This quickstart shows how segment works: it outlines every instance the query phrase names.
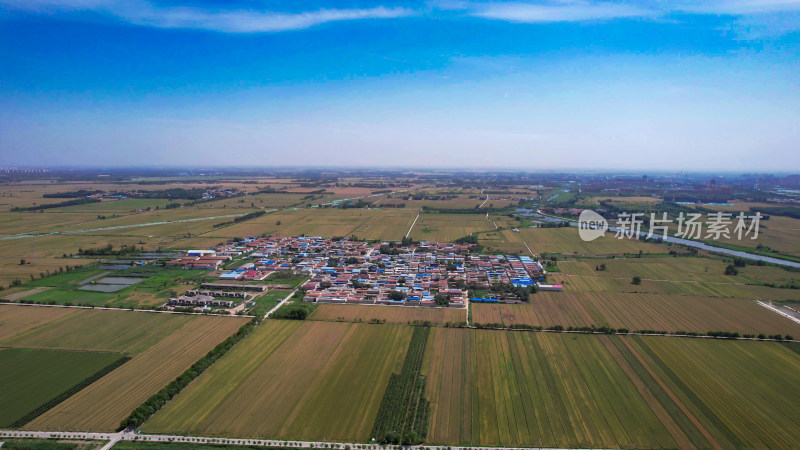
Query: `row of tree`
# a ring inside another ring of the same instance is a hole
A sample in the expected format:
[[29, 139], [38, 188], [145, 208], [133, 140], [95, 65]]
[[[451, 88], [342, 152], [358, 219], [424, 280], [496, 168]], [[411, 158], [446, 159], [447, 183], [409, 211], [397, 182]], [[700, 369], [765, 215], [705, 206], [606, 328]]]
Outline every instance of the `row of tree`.
[[246, 337], [258, 323], [258, 318], [255, 318], [241, 327], [235, 334], [219, 344], [201, 359], [196, 362], [182, 374], [158, 392], [149, 398], [132, 412], [128, 417], [122, 420], [119, 429], [134, 428], [139, 426], [203, 372], [233, 347], [237, 343]]

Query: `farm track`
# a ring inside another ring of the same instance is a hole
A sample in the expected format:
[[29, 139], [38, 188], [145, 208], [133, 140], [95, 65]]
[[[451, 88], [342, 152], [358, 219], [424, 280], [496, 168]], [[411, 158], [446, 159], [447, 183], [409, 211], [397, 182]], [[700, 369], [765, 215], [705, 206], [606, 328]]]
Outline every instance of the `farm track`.
[[409, 228], [408, 232], [406, 233], [405, 237], [408, 238], [408, 237], [413, 229], [413, 228], [420, 216], [421, 212], [418, 212], [414, 220]]

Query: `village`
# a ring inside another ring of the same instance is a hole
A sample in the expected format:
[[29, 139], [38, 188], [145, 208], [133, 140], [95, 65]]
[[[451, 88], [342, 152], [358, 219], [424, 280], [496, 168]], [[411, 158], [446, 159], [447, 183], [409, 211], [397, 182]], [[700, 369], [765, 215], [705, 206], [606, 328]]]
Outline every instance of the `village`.
[[[204, 283], [200, 289], [189, 290], [180, 297], [170, 298], [166, 306], [203, 307], [232, 307], [266, 290], [267, 286], [259, 283], [276, 273], [299, 275], [309, 278], [301, 287], [304, 302], [321, 303], [376, 304], [407, 306], [464, 308], [469, 302], [484, 303], [519, 303], [527, 301], [530, 293], [537, 290], [562, 290], [561, 285], [546, 284], [546, 273], [541, 263], [528, 256], [478, 254], [474, 244], [424, 242], [401, 244], [393, 242], [370, 242], [339, 238], [305, 237], [248, 238], [218, 246], [213, 249], [190, 250], [178, 258], [167, 262], [165, 266], [218, 271], [219, 282]], [[223, 266], [231, 266], [233, 260], [242, 262], [234, 269], [224, 270]]]

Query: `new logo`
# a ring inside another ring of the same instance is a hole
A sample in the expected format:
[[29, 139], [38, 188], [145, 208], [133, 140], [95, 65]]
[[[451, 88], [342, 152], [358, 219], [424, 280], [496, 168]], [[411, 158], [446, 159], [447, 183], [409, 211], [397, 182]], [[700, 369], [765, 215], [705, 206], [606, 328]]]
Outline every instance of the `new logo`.
[[583, 241], [591, 241], [603, 236], [608, 227], [608, 223], [606, 219], [597, 213], [591, 210], [583, 210], [579, 216], [578, 223], [579, 235]]

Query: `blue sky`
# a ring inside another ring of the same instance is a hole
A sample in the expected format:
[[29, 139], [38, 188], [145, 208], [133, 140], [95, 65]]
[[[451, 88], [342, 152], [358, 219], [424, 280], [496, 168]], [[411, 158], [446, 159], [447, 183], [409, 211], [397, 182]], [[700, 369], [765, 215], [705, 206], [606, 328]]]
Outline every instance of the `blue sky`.
[[514, 168], [518, 169], [798, 171], [800, 161], [800, 0], [654, 1], [613, 2], [581, 0], [514, 2], [338, 2], [91, 0], [0, 0], [0, 166], [213, 166], [340, 166]]

